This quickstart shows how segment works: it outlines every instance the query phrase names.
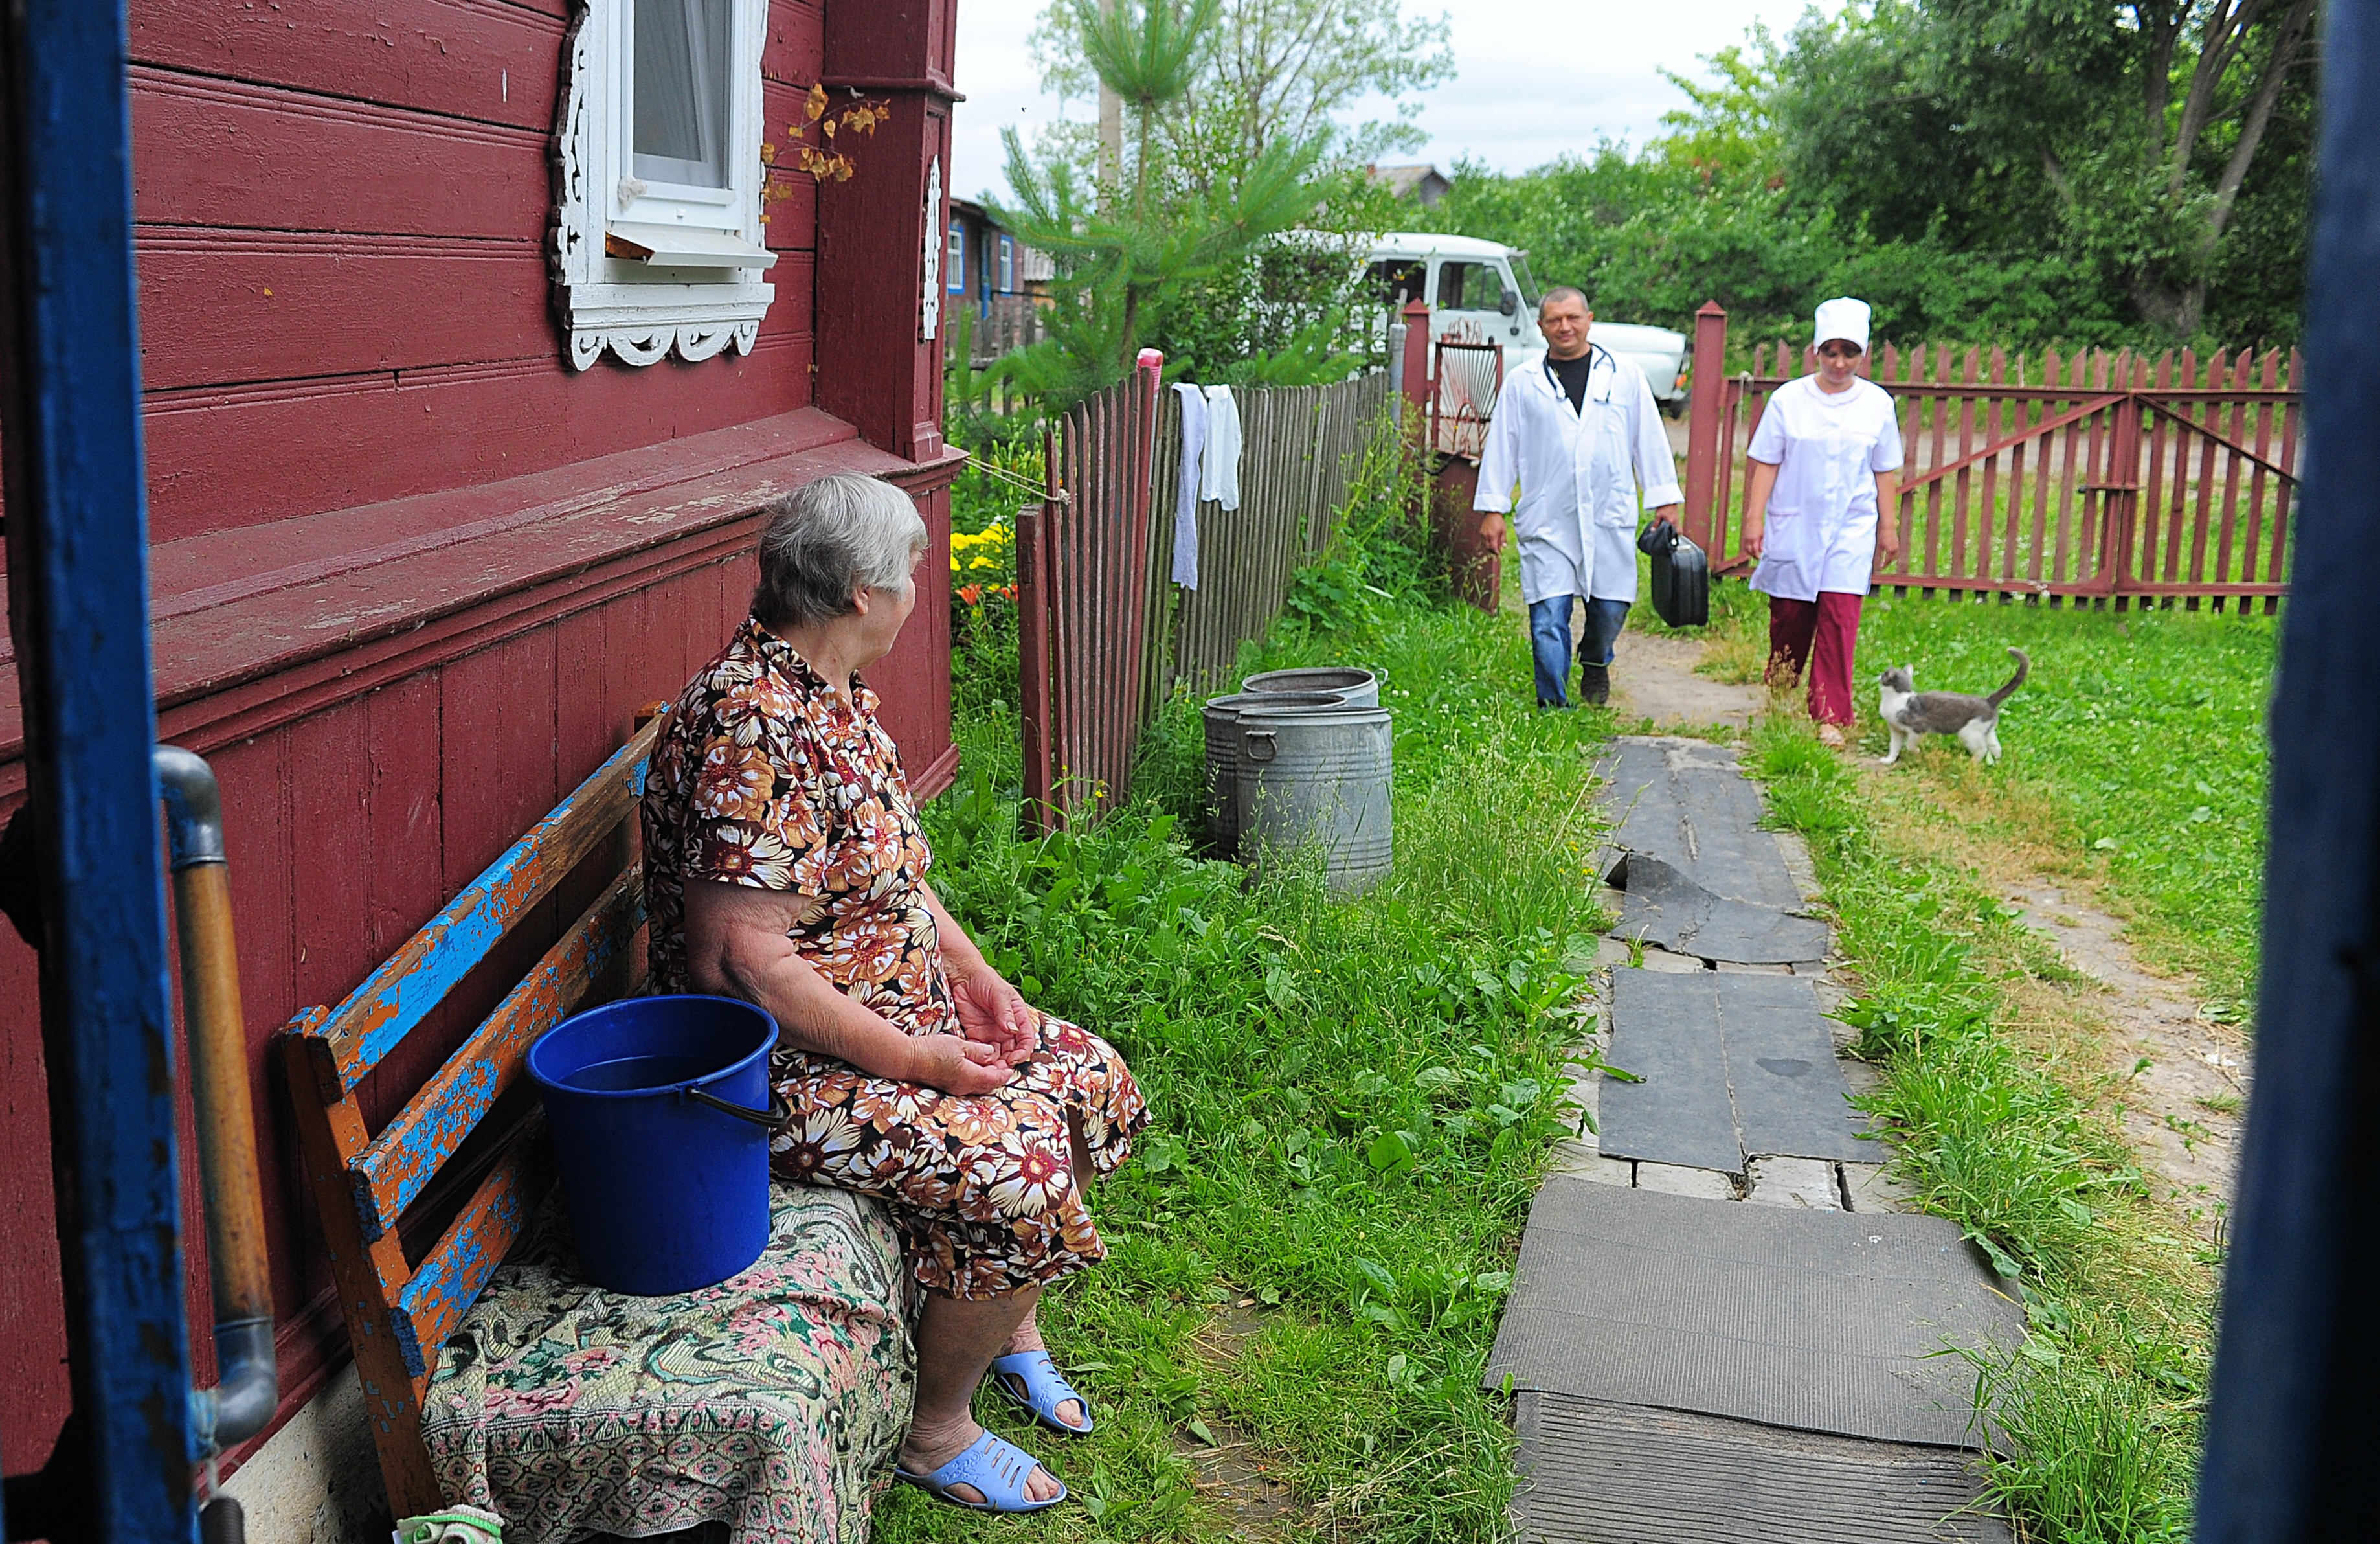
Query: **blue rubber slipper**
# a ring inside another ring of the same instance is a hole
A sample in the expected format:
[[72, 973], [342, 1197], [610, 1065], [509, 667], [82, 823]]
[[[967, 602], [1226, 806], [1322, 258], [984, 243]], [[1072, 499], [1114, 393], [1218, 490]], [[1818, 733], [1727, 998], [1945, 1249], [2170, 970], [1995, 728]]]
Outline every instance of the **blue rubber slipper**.
[[[1026, 1488], [1038, 1462], [1029, 1453], [987, 1430], [971, 1445], [929, 1476], [920, 1476], [895, 1465], [895, 1479], [917, 1487], [947, 1504], [982, 1513], [1018, 1514], [1043, 1511], [1067, 1499], [1068, 1492], [1062, 1480], [1057, 1496], [1038, 1501], [1027, 1499]], [[952, 1486], [969, 1485], [986, 1499], [977, 1502], [950, 1493]]]
[[[992, 1360], [989, 1369], [996, 1387], [1014, 1403], [1032, 1412], [1042, 1425], [1064, 1435], [1088, 1435], [1094, 1429], [1088, 1400], [1070, 1384], [1057, 1368], [1045, 1349], [1011, 1354]], [[1058, 1406], [1070, 1400], [1079, 1402], [1084, 1413], [1083, 1425], [1068, 1426], [1057, 1415]]]

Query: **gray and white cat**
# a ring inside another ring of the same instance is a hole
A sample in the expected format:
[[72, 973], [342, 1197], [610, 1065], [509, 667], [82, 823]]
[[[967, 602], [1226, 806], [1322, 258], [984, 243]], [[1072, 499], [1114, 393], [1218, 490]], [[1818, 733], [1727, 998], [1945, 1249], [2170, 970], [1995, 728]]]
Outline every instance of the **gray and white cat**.
[[1888, 670], [1880, 677], [1879, 714], [1890, 733], [1890, 748], [1881, 763], [1893, 764], [1903, 750], [1926, 734], [1955, 735], [1971, 755], [1988, 764], [1997, 760], [2002, 752], [1996, 730], [2002, 704], [2023, 684], [2029, 672], [2029, 659], [2023, 651], [2011, 646], [2007, 651], [2018, 662], [2015, 675], [1998, 689], [1985, 697], [1949, 692], [1915, 692], [1912, 664]]

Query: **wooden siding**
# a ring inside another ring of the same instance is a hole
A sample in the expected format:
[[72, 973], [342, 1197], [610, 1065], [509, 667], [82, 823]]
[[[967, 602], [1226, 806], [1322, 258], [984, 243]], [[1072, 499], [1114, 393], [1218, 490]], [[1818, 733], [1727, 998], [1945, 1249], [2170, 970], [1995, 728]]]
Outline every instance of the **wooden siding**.
[[[918, 339], [897, 273], [918, 256], [908, 171], [946, 148], [953, 6], [943, 0], [837, 18], [863, 55], [900, 41], [898, 55], [854, 71], [902, 110], [858, 154], [868, 179], [836, 189], [839, 276], [820, 273], [818, 188], [781, 165], [767, 209], [776, 296], [750, 357], [569, 371], [547, 293], [548, 152], [568, 0], [133, 0], [130, 72], [161, 736], [209, 756], [222, 783], [264, 1164], [285, 1419], [339, 1363], [345, 1343], [271, 1039], [297, 1008], [336, 1001], [625, 737], [639, 705], [674, 696], [746, 614], [759, 502], [825, 469], [887, 474], [915, 496], [933, 535], [917, 609], [894, 655], [871, 675], [921, 793], [945, 786], [954, 765], [948, 727], [947, 458], [939, 448], [939, 346]], [[0, 1458], [13, 1474], [43, 1462], [67, 1408], [34, 955], [0, 928]], [[802, 91], [825, 74], [829, 24], [821, 4], [771, 0], [764, 57], [764, 135], [783, 145]], [[369, 1112], [384, 1119], [495, 1000], [468, 984], [460, 1001], [364, 1084]], [[0, 656], [0, 820], [22, 800], [24, 773], [11, 660]], [[186, 1158], [193, 1337], [200, 1376], [211, 1376], [203, 1235]], [[525, 967], [594, 892], [574, 881], [506, 946]], [[820, 372], [814, 325], [821, 286], [839, 322], [838, 368]], [[814, 407], [828, 395], [873, 445]]]
[[[549, 156], [565, 25], [565, 0], [292, 0], [244, 8], [207, 0], [134, 0], [132, 22], [136, 206], [152, 528], [156, 541], [460, 488], [796, 409], [811, 403], [817, 190], [790, 167], [773, 173], [768, 244], [782, 256], [769, 276], [778, 291], [750, 358], [570, 371], [550, 307], [544, 249], [551, 199]], [[823, 67], [824, 20], [820, 6], [774, 0], [763, 57], [765, 136], [779, 140]]]

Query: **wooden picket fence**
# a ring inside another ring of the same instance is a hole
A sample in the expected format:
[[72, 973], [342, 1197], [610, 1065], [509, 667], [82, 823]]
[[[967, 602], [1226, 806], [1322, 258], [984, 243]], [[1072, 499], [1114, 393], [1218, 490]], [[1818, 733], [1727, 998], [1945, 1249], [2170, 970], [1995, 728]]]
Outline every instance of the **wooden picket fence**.
[[[1884, 345], [1874, 357], [1874, 378], [1898, 399], [1905, 456], [1898, 510], [1901, 557], [1875, 582], [1904, 590], [2020, 594], [2078, 603], [2276, 608], [2287, 590], [2290, 521], [2301, 456], [2302, 365], [2296, 350], [2137, 353], [2096, 350], [2010, 357], [2001, 348]], [[1806, 344], [1757, 344], [1749, 371], [1731, 376], [1697, 368], [1690, 421], [1686, 526], [1722, 572], [1748, 568], [1735, 502], [1740, 464], [1770, 394], [1815, 367]], [[1698, 318], [1696, 361], [1725, 359], [1724, 312], [1708, 305]]]
[[1372, 372], [1328, 385], [1235, 391], [1244, 434], [1239, 509], [1227, 511], [1211, 500], [1198, 505], [1199, 583], [1194, 591], [1170, 584], [1174, 532], [1174, 490], [1182, 446], [1179, 402], [1168, 392], [1160, 422], [1155, 486], [1160, 513], [1151, 546], [1152, 616], [1171, 603], [1163, 651], [1151, 657], [1149, 710], [1179, 683], [1195, 691], [1209, 691], [1229, 676], [1243, 644], [1262, 638], [1283, 610], [1294, 570], [1318, 556], [1330, 540], [1331, 517], [1344, 502], [1350, 477], [1390, 395], [1386, 372]]
[[1228, 511], [1211, 500], [1198, 505], [1199, 584], [1194, 591], [1172, 584], [1176, 480], [1182, 448], [1179, 398], [1159, 388], [1159, 361], [1148, 359], [1132, 378], [1084, 400], [1047, 431], [1045, 502], [1020, 512], [1017, 531], [1023, 743], [1027, 811], [1044, 830], [1116, 806], [1128, 796], [1140, 736], [1178, 682], [1208, 690], [1230, 672], [1242, 643], [1262, 638], [1284, 607], [1294, 571], [1323, 550], [1353, 467], [1389, 396], [1386, 375], [1377, 372], [1328, 386], [1235, 391], [1243, 432], [1239, 508]]

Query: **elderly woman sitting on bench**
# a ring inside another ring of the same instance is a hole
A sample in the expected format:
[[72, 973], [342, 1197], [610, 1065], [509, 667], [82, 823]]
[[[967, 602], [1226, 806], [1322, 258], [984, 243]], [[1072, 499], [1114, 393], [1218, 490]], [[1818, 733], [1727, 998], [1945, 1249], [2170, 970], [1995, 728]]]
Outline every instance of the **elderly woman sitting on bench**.
[[1090, 1408], [1050, 1361], [1035, 1319], [1040, 1291], [1105, 1256], [1083, 1195], [1088, 1177], [1115, 1170], [1148, 1114], [1122, 1057], [1099, 1037], [1034, 1009], [990, 966], [926, 882], [931, 857], [892, 741], [857, 672], [885, 656], [916, 603], [915, 570], [929, 538], [909, 498], [872, 478], [834, 474], [780, 500], [762, 532], [753, 614], [674, 706], [654, 749], [642, 808], [653, 991], [730, 994], [767, 1008], [782, 1027], [774, 1080], [795, 1114], [772, 1150], [782, 1178], [874, 1196], [892, 1211], [925, 1300], [917, 1326], [917, 1409], [895, 1473], [941, 1499], [982, 1511], [1038, 1511], [1065, 1498], [1064, 1486], [1021, 1450], [983, 1430], [971, 1416], [971, 1396], [984, 1377], [1059, 1432], [1089, 1432]]

